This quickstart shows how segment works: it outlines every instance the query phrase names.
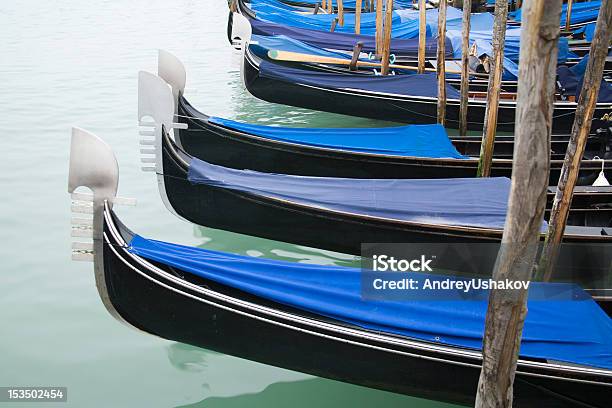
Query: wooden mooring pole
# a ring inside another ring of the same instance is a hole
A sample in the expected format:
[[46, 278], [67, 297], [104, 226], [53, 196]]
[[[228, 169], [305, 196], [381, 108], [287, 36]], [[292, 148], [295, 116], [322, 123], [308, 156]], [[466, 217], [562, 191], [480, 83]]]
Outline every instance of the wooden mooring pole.
[[481, 149], [477, 174], [480, 177], [489, 177], [491, 169], [497, 123], [499, 102], [503, 69], [503, 63], [508, 7], [508, 0], [497, 0], [495, 4], [494, 20], [492, 44], [492, 55], [490, 59], [490, 69], [485, 117], [482, 139]]
[[467, 119], [468, 107], [469, 85], [469, 67], [468, 63], [469, 59], [469, 38], [471, 14], [471, 0], [463, 0], [462, 31], [462, 48], [461, 71], [460, 100], [459, 127], [459, 132], [461, 136], [467, 136]]
[[439, 4], [438, 23], [437, 61], [436, 65], [437, 69], [438, 83], [437, 119], [438, 124], [445, 125], [447, 96], [446, 91], [446, 87], [445, 72], [446, 74], [445, 58], [446, 28], [447, 0], [441, 0]]
[[338, 16], [338, 23], [340, 27], [344, 26], [344, 15], [343, 0], [337, 0]]
[[597, 101], [609, 44], [612, 36], [612, 0], [603, 0], [601, 5], [591, 46], [582, 89], [579, 98], [572, 130], [551, 212], [547, 234], [538, 270], [538, 278], [546, 281], [550, 280], [565, 229], [568, 213], [572, 199], [573, 191], [577, 181], [581, 163], [590, 130], [595, 107]]
[[382, 66], [381, 71], [382, 75], [387, 75], [389, 71], [390, 57], [390, 48], [391, 36], [392, 24], [393, 4], [393, 0], [386, 0], [386, 4], [384, 24], [384, 32], [382, 54], [381, 60]]
[[567, 2], [566, 19], [565, 30], [568, 31], [570, 30], [571, 14], [573, 2], [572, 0], [568, 0]]
[[376, 45], [376, 49], [375, 53], [377, 58], [381, 58], [382, 53], [383, 41], [383, 0], [376, 0], [376, 31], [375, 35]]
[[355, 19], [355, 34], [359, 35], [360, 33], [360, 26], [362, 6], [362, 0], [356, 0]]
[[[556, 77], [556, 65], [548, 61], [556, 61], [560, 28], [561, 0], [524, 0], [516, 113], [515, 141], [511, 187], [507, 215], [500, 249], [493, 272], [493, 280], [530, 281], [536, 256], [545, 207], [550, 165], [550, 138]], [[483, 342], [483, 362], [476, 395], [475, 408], [512, 407], [514, 378], [526, 312], [527, 289], [509, 290], [497, 289], [490, 291]]]
[[426, 37], [426, 0], [419, 0], [419, 31], [418, 54], [418, 73], [423, 73], [425, 66], [425, 59]]

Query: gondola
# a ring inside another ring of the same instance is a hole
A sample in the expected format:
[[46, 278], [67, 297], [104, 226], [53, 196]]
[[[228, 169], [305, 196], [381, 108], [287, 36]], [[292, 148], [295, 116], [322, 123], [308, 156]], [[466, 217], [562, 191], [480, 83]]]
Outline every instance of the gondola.
[[[362, 301], [356, 281], [360, 269], [299, 264], [248, 257], [148, 240], [133, 233], [120, 222], [112, 207], [117, 203], [118, 166], [110, 148], [98, 138], [80, 129], [73, 131], [68, 191], [74, 193], [79, 186], [92, 189], [94, 219], [90, 229], [94, 244], [74, 243], [75, 248], [94, 248], [88, 253], [81, 249], [74, 259], [94, 261], [95, 278], [100, 298], [111, 315], [121, 322], [146, 333], [263, 363], [336, 380], [409, 395], [472, 406], [482, 360], [480, 345], [487, 300], [441, 302], [436, 300], [413, 302]], [[572, 285], [569, 289], [582, 300], [530, 301], [514, 386], [514, 404], [523, 407], [607, 406], [612, 385], [612, 362], [610, 354], [610, 318], [579, 288]], [[272, 294], [273, 280], [285, 289]], [[533, 286], [530, 293], [551, 287]], [[449, 326], [462, 329], [460, 337]], [[310, 291], [304, 291], [306, 281]]]
[[[229, 12], [227, 34], [230, 43], [238, 50], [242, 50], [245, 43], [250, 42], [252, 35], [268, 37], [284, 36], [308, 45], [314, 47], [332, 51], [338, 51], [351, 53], [358, 42], [363, 43], [362, 56], [367, 56], [375, 51], [375, 40], [369, 36], [358, 36], [346, 33], [324, 32], [269, 23], [246, 17], [239, 13]], [[392, 39], [391, 46], [396, 63], [416, 66], [417, 60], [418, 41], [413, 39]], [[432, 38], [426, 38], [425, 56], [429, 60], [437, 59], [437, 40]], [[445, 46], [447, 60], [451, 60], [454, 54], [451, 41], [448, 37]], [[577, 64], [582, 58], [568, 57], [563, 64], [570, 66]], [[612, 58], [606, 58], [604, 72], [612, 72]], [[485, 85], [486, 79], [473, 78], [472, 83], [481, 87]], [[588, 43], [581, 43], [577, 46], [580, 54], [584, 54], [583, 50], [588, 47]], [[431, 63], [427, 62], [429, 68], [436, 68]], [[513, 81], [504, 81], [511, 85]]]
[[[349, 53], [328, 50], [306, 44], [300, 41], [283, 36], [267, 36], [256, 35], [251, 36], [250, 49], [256, 56], [262, 59], [292, 67], [336, 74], [373, 76], [380, 75], [380, 68], [365, 66], [349, 66], [353, 56]], [[469, 76], [469, 89], [473, 92], [486, 92], [488, 88], [488, 78], [486, 74], [479, 74], [479, 76]], [[505, 79], [501, 81], [501, 92], [516, 93], [518, 84], [512, 72], [504, 72]], [[558, 72], [583, 72], [588, 58], [579, 60], [576, 64], [564, 64], [557, 67]], [[567, 92], [563, 78], [558, 73], [557, 92], [560, 97], [575, 101], [575, 93]], [[397, 64], [390, 69], [390, 75], [414, 74], [414, 70], [410, 69], [410, 64], [401, 64], [407, 68], [398, 68]], [[446, 83], [460, 90], [460, 76], [451, 72], [446, 78]], [[610, 73], [604, 73], [605, 82], [601, 85], [610, 88]], [[324, 59], [330, 59], [338, 63], [325, 63]], [[283, 59], [283, 51], [292, 57]], [[365, 58], [360, 58], [359, 62], [372, 62]], [[428, 64], [427, 69], [435, 69], [434, 64]], [[295, 60], [290, 59], [299, 57]]]
[[[399, 122], [418, 124], [426, 124], [436, 122], [437, 112], [437, 80], [435, 74], [421, 74], [379, 77], [365, 77], [307, 71], [303, 69], [293, 68], [263, 60], [252, 53], [246, 45], [241, 70], [244, 84], [251, 94], [265, 101], [318, 110], [355, 116]], [[557, 100], [554, 104], [552, 130], [556, 133], [570, 133], [574, 118], [577, 102]], [[498, 131], [513, 131], [516, 105], [515, 94], [509, 94], [507, 99], [502, 95], [498, 111]], [[486, 94], [477, 94], [468, 101], [468, 128], [474, 130], [482, 130], [486, 106]], [[459, 91], [447, 84], [446, 125], [451, 128], [459, 128]], [[597, 128], [605, 125], [603, 118], [612, 111], [612, 102], [597, 102], [594, 114], [593, 126]]]
[[[184, 124], [173, 122], [172, 110], [152, 122], [144, 121], [149, 116], [154, 118], [162, 103], [172, 109], [172, 96], [152, 104], [140, 103], [140, 122], [155, 129], [144, 134], [154, 135], [154, 141], [148, 138], [142, 142], [156, 147], [145, 152], [155, 156], [143, 158], [145, 169], [157, 173], [161, 197], [168, 209], [186, 220], [204, 226], [291, 243], [352, 254], [360, 254], [362, 242], [398, 242], [455, 244], [468, 243], [497, 244], [501, 238], [503, 221], [493, 216], [494, 223], [449, 221], [444, 218], [445, 209], [437, 211], [433, 202], [459, 206], [461, 214], [475, 214], [476, 218], [487, 218], [486, 210], [478, 208], [481, 198], [484, 204], [496, 199], [492, 207], [496, 214], [505, 214], [509, 184], [508, 179], [500, 178], [487, 179], [389, 180], [294, 176], [228, 168], [211, 164], [189, 155], [177, 147], [165, 129], [185, 128]], [[592, 294], [606, 299], [610, 265], [612, 261], [610, 212], [577, 207], [571, 213], [564, 240], [565, 246], [560, 264], [569, 275], [559, 272], [559, 279], [577, 279], [589, 288], [600, 287]], [[586, 192], [582, 199], [578, 194], [574, 204], [578, 206], [597, 197]], [[488, 269], [476, 263], [465, 272], [479, 274]], [[426, 202], [415, 200], [427, 192], [439, 196]], [[455, 193], [467, 200], [462, 203], [456, 195], [449, 202], [446, 197]]]
[[[323, 48], [328, 48], [349, 51], [360, 41], [363, 45], [362, 51], [366, 53], [375, 52], [376, 47], [374, 37], [370, 36], [336, 32], [328, 32], [289, 26], [262, 21], [255, 19], [252, 11], [238, 2], [238, 9], [240, 13], [230, 12], [228, 18], [227, 34], [229, 42], [237, 49], [241, 49], [244, 42], [249, 40], [252, 34], [263, 35], [285, 35], [303, 42]], [[391, 49], [398, 61], [415, 59], [418, 52], [418, 39], [391, 39]], [[427, 58], [437, 58], [437, 40], [432, 38], [426, 38], [425, 54]], [[446, 54], [449, 59], [452, 55], [452, 44], [448, 38], [446, 44]]]
[[[187, 129], [175, 129], [176, 141], [187, 153], [214, 164], [241, 169], [247, 168], [263, 172], [317, 176], [368, 178], [428, 178], [471, 177], [476, 175], [478, 160], [466, 155], [479, 155], [480, 138], [456, 138], [452, 140], [455, 147], [451, 146], [442, 127], [438, 125], [418, 126], [396, 128], [362, 129], [362, 134], [379, 132], [380, 136], [372, 134], [370, 140], [374, 138], [374, 145], [367, 146], [367, 139], [361, 138], [359, 143], [366, 143], [359, 150], [349, 147], [343, 148], [337, 129], [303, 129], [300, 138], [291, 139], [290, 133], [299, 129], [284, 129], [285, 133], [279, 134], [283, 129], [237, 123], [219, 118], [211, 118], [200, 112], [189, 103], [183, 94], [186, 75], [185, 69], [180, 60], [168, 52], [160, 50], [158, 72], [173, 89], [172, 93], [162, 78], [143, 72], [139, 81], [139, 97], [143, 106], [153, 104], [155, 100], [165, 100], [172, 94], [173, 103], [167, 106], [168, 112], [161, 116], [170, 116], [175, 110], [178, 114], [176, 121], [184, 124]], [[584, 158], [591, 159], [597, 157], [605, 159], [606, 177], [611, 180], [612, 139], [607, 131], [593, 136]], [[496, 146], [496, 152], [503, 159], [494, 159], [492, 175], [510, 177], [512, 164], [511, 158], [513, 142], [509, 137], [500, 137]], [[568, 139], [562, 136], [553, 137], [550, 184], [555, 185], [558, 181]], [[580, 184], [589, 186], [598, 177], [603, 163], [598, 160], [584, 160], [581, 167]], [[345, 138], [360, 137], [361, 131], [345, 129]], [[305, 132], [320, 133], [319, 139], [307, 140], [301, 136]], [[412, 136], [416, 141], [412, 158], [406, 150]], [[412, 127], [416, 131], [410, 136]]]
[[[284, 35], [323, 48], [351, 51], [357, 42], [363, 42], [364, 52], [374, 52], [375, 42], [373, 35], [357, 35], [347, 32], [329, 32], [327, 27], [312, 28], [308, 25], [302, 25], [298, 22], [297, 26], [292, 26], [282, 18], [277, 21], [267, 21], [258, 18], [256, 13], [242, 0], [236, 0], [236, 10], [244, 19], [240, 18], [230, 11], [228, 22], [228, 36], [230, 43], [239, 48], [240, 42], [248, 39], [247, 31], [261, 35]], [[407, 37], [405, 38], [393, 38], [390, 45], [391, 51], [397, 62], [416, 62], [419, 39]], [[574, 58], [572, 53], [575, 48], [579, 57], [584, 56], [585, 43], [575, 47], [571, 46], [567, 38], [561, 38], [559, 45], [559, 62], [563, 63]], [[510, 37], [506, 37], [506, 53], [513, 61], [518, 62], [518, 35], [512, 42]], [[427, 58], [436, 58], [437, 40], [432, 37], [427, 38], [426, 54]], [[445, 47], [447, 60], [454, 55], [453, 46], [458, 40], [453, 41], [447, 34]], [[490, 39], [490, 33], [492, 26], [482, 27], [478, 35]], [[455, 27], [455, 36], [459, 35], [460, 27]], [[485, 24], [492, 24], [492, 21], [486, 21]], [[449, 29], [449, 34], [454, 30]]]

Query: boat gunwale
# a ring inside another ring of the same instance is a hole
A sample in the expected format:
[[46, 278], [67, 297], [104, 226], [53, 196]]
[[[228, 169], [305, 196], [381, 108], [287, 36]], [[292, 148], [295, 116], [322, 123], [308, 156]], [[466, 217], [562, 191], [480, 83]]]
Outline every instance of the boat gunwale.
[[[104, 202], [104, 223], [108, 227], [111, 235], [118, 244], [113, 244], [105, 232], [104, 237], [105, 242], [125, 264], [138, 273], [149, 275], [140, 271], [124, 259], [116, 252], [118, 247], [134, 261], [156, 275], [204, 296], [208, 296], [223, 302], [274, 317], [297, 322], [313, 328], [308, 334], [330, 338], [336, 341], [347, 342], [364, 347], [377, 348], [381, 351], [388, 351], [412, 357], [445, 362], [453, 364], [480, 368], [482, 360], [482, 353], [469, 349], [454, 346], [440, 345], [422, 340], [412, 339], [406, 336], [394, 335], [361, 328], [357, 326], [329, 322], [275, 309], [249, 301], [239, 299], [192, 283], [171, 274], [142, 257], [127, 251], [128, 245], [118, 230], [107, 202]], [[612, 387], [612, 370], [569, 363], [557, 362], [552, 363], [527, 360], [519, 358], [517, 372], [523, 375], [547, 378], [552, 378], [565, 381], [595, 384]], [[447, 355], [465, 357], [480, 363], [468, 363], [415, 354], [395, 349], [386, 349], [370, 344], [329, 336], [315, 330], [323, 327], [330, 332], [340, 333], [349, 336], [380, 342], [398, 347], [409, 347], [434, 353], [438, 352]], [[524, 367], [526, 369], [538, 369], [563, 372], [567, 375], [575, 373], [587, 376], [600, 376], [610, 380], [610, 382], [580, 379], [570, 377], [519, 370]], [[229, 311], [245, 315], [245, 312], [218, 305], [209, 300], [198, 298], [198, 300]], [[266, 319], [266, 322], [302, 332], [306, 330], [284, 323]], [[261, 320], [261, 316], [249, 316]], [[155, 281], [159, 285], [164, 283]]]
[[[272, 80], [323, 91], [350, 95], [354, 96], [385, 100], [437, 105], [438, 98], [434, 97], [411, 95], [406, 95], [360, 89], [356, 88], [334, 88], [307, 84], [295, 81], [288, 81], [278, 78], [271, 78]], [[554, 101], [553, 120], [575, 112], [578, 102], [564, 101]], [[253, 54], [246, 45], [244, 52], [244, 59], [260, 74], [258, 59]], [[516, 100], [499, 100], [500, 109], [515, 109], [517, 104]], [[486, 106], [486, 99], [478, 99], [470, 98], [468, 101], [469, 106]], [[597, 102], [594, 109], [612, 109], [612, 102]], [[447, 98], [447, 105], [459, 106], [461, 100], [453, 98]], [[555, 116], [554, 111], [560, 111]], [[269, 78], [265, 76], [261, 78]]]
[[[495, 228], [464, 226], [441, 224], [436, 224], [402, 220], [355, 213], [300, 203], [293, 201], [265, 195], [246, 192], [218, 186], [207, 186], [207, 187], [235, 193], [242, 197], [246, 196], [272, 203], [281, 204], [286, 207], [298, 209], [309, 213], [318, 212], [324, 214], [331, 214], [358, 221], [363, 221], [376, 222], [383, 225], [423, 228], [435, 231], [441, 231], [437, 234], [450, 235], [447, 231], [452, 231], [458, 233], [468, 233], [477, 234], [477, 236], [470, 236], [469, 239], [500, 239], [503, 233], [503, 229]], [[178, 154], [178, 148], [167, 133], [163, 132], [162, 154], [167, 151], [172, 155], [172, 159], [180, 169], [186, 173], [188, 172], [189, 163]], [[601, 235], [569, 233], [564, 234], [564, 239], [596, 241], [602, 241], [604, 242], [612, 240], [612, 236], [605, 235]], [[601, 231], [604, 227], [583, 227], [581, 228]], [[185, 152], [182, 152], [190, 159], [194, 157]], [[540, 237], [544, 238], [546, 234], [541, 232]], [[188, 182], [187, 177], [183, 181]]]
[[[430, 162], [452, 165], [453, 168], [466, 168], [473, 167], [467, 165], [479, 162], [477, 157], [464, 155], [465, 159], [450, 158], [446, 157], [442, 158], [415, 156], [404, 156], [379, 153], [352, 151], [347, 149], [301, 144], [303, 143], [272, 139], [267, 137], [230, 128], [210, 121], [209, 118], [202, 118], [195, 116], [179, 117], [194, 122], [205, 122], [209, 126], [221, 130], [217, 136], [230, 138], [222, 133], [229, 133], [233, 136], [242, 138], [241, 142], [249, 143], [249, 138], [262, 143], [257, 143], [258, 145], [265, 144], [285, 145], [305, 150], [321, 151], [337, 153], [348, 156], [353, 155], [368, 157], [407, 161], [411, 160], [415, 161]], [[581, 169], [590, 170], [600, 170], [602, 160], [583, 160], [581, 164]], [[498, 158], [493, 158], [493, 165], [497, 164], [502, 165], [512, 165], [512, 159]], [[189, 107], [199, 114], [207, 116], [191, 105], [181, 93], [181, 95], [187, 103]], [[552, 159], [550, 164], [562, 164], [565, 160], [557, 159]], [[604, 165], [608, 165], [612, 168], [612, 159], [603, 159]], [[203, 124], [197, 123], [198, 126], [206, 126]], [[508, 140], [507, 143], [513, 143], [513, 141]], [[179, 135], [182, 130], [178, 129]], [[451, 143], [454, 141], [449, 138]], [[593, 164], [592, 168], [588, 165]], [[343, 159], [348, 160], [348, 157]], [[464, 141], [459, 140], [460, 143]], [[271, 146], [268, 148], [275, 148]]]

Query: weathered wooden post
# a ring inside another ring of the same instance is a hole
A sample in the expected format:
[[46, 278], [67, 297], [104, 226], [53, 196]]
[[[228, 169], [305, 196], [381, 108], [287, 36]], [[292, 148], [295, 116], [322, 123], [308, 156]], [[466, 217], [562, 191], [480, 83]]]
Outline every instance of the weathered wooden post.
[[376, 45], [376, 49], [375, 53], [377, 58], [381, 58], [383, 45], [383, 0], [376, 0], [376, 31], [375, 35]]
[[491, 168], [497, 124], [498, 110], [503, 69], [503, 63], [508, 4], [507, 0], [496, 0], [495, 6], [492, 46], [491, 67], [489, 77], [486, 109], [480, 156], [477, 175], [481, 177], [489, 177]]
[[337, 0], [338, 16], [338, 22], [341, 27], [344, 25], [344, 15], [343, 0]]
[[321, 4], [321, 8], [325, 11], [327, 10], [327, 4], [326, 0], [322, 0]]
[[[523, 10], [516, 119], [515, 141], [511, 187], [508, 210], [501, 246], [493, 273], [493, 280], [529, 281], [531, 277], [537, 251], [545, 206], [550, 164], [549, 148], [556, 77], [556, 65], [549, 62], [556, 61], [560, 28], [561, 0], [525, 0]], [[492, 290], [489, 299], [483, 343], [483, 363], [476, 398], [475, 408], [512, 407], [513, 384], [526, 310], [527, 289], [515, 290]]]
[[330, 29], [330, 32], [335, 32], [335, 29], [338, 23], [338, 17], [335, 17], [332, 21]]
[[446, 93], [446, 86], [445, 73], [446, 69], [445, 64], [445, 51], [446, 29], [447, 0], [441, 0], [439, 4], [438, 23], [437, 63], [438, 87], [437, 118], [439, 124], [445, 125], [447, 96]]
[[570, 30], [571, 14], [573, 2], [572, 0], [568, 0], [567, 2], [566, 19], [565, 30], [568, 31]]
[[463, 0], [462, 31], [462, 46], [461, 69], [460, 103], [459, 126], [459, 132], [461, 136], [467, 136], [467, 117], [468, 107], [469, 85], [469, 67], [468, 63], [469, 57], [469, 36], [470, 28], [471, 6], [471, 0]]
[[353, 52], [349, 68], [350, 71], [354, 71], [357, 70], [357, 66], [359, 59], [360, 54], [363, 47], [363, 42], [359, 41], [353, 48]]
[[419, 32], [418, 55], [418, 73], [423, 73], [425, 69], [425, 59], [426, 37], [426, 0], [419, 0]]
[[586, 68], [583, 85], [579, 98], [571, 135], [565, 157], [552, 208], [547, 235], [538, 270], [538, 277], [546, 281], [550, 280], [555, 262], [565, 229], [568, 213], [572, 199], [573, 191], [577, 181], [581, 162], [590, 130], [595, 107], [597, 101], [609, 44], [612, 36], [612, 0], [603, 0], [601, 6], [597, 21], [593, 39], [591, 43], [589, 60]]
[[356, 0], [355, 19], [355, 34], [359, 35], [360, 33], [360, 25], [362, 4], [362, 0]]
[[393, 0], [386, 0], [386, 4], [384, 26], [384, 33], [382, 53], [382, 61], [381, 59], [382, 66], [381, 71], [382, 75], [387, 75], [389, 71], [390, 48], [391, 36], [392, 24], [393, 4]]

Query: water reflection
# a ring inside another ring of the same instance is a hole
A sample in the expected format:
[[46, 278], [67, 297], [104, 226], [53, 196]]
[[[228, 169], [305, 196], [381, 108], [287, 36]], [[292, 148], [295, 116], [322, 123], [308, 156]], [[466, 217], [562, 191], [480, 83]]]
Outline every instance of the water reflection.
[[199, 404], [206, 400], [218, 398], [223, 399], [240, 396], [259, 393], [268, 388], [271, 384], [292, 382], [315, 378], [309, 375], [282, 369], [233, 357], [180, 343], [172, 343], [167, 348], [167, 355], [172, 366], [181, 371], [197, 375], [202, 383], [202, 393], [204, 397]]
[[[246, 122], [268, 125], [273, 125], [303, 127], [375, 127], [396, 126], [396, 123], [329, 113], [266, 102], [258, 99], [245, 90], [241, 82], [239, 71], [236, 71], [227, 86], [232, 90], [232, 100], [234, 108], [233, 119]], [[233, 62], [239, 65], [239, 60]]]
[[455, 406], [366, 388], [329, 380], [322, 379], [305, 374], [252, 362], [179, 343], [173, 343], [167, 346], [168, 360], [176, 369], [199, 377], [202, 382], [201, 400], [195, 403], [177, 406], [177, 408], [214, 407], [289, 407], [296, 408], [305, 407], [334, 408], [343, 406], [389, 408], [396, 407], [411, 408], [450, 408]]
[[260, 238], [219, 230], [198, 226], [194, 226], [194, 235], [201, 242], [197, 245], [203, 248], [234, 253], [256, 257], [262, 257], [270, 259], [283, 260], [304, 263], [326, 265], [351, 266], [357, 267], [360, 265], [359, 261], [359, 257], [335, 252], [302, 246]]

